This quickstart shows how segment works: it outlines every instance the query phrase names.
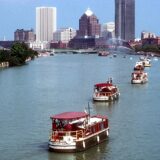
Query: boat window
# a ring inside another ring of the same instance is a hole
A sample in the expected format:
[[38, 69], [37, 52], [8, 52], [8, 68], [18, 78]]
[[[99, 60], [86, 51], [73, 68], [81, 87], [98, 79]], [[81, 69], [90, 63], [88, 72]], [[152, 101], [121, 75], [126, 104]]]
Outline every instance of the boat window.
[[100, 123], [100, 130], [104, 129], [104, 124], [102, 123]]
[[57, 127], [55, 119], [52, 123], [52, 130], [55, 130]]
[[108, 121], [106, 120], [102, 123], [104, 124], [104, 128], [107, 128], [108, 126]]
[[100, 124], [98, 122], [96, 125], [96, 132], [100, 130]]
[[92, 133], [95, 133], [96, 131], [96, 130], [95, 126], [92, 126], [91, 129]]

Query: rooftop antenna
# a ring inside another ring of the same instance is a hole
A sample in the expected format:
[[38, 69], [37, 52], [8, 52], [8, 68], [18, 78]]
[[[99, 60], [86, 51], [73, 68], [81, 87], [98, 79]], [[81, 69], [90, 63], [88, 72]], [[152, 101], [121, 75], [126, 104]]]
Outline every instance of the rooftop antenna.
[[5, 35], [3, 38], [3, 41], [6, 41]]

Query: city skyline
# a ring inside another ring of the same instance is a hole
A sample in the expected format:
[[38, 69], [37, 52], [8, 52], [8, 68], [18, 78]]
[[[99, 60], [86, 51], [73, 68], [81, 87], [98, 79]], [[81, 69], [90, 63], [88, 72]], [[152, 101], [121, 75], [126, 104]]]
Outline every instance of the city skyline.
[[[0, 40], [6, 39], [7, 40], [14, 40], [14, 31], [17, 29], [25, 29], [27, 30], [33, 28], [35, 32], [36, 23], [35, 25], [36, 19], [35, 8], [43, 6], [50, 7], [57, 7], [57, 28], [67, 27], [71, 27], [78, 30], [78, 24], [79, 19], [84, 12], [89, 7], [97, 17], [99, 20], [99, 24], [103, 24], [107, 22], [114, 22], [114, 0], [101, 0], [97, 1], [89, 0], [47, 0], [49, 1], [41, 0], [36, 1], [26, 0], [21, 1], [19, 0], [0, 0], [1, 9], [0, 12], [0, 18], [1, 22], [0, 29]], [[136, 38], [140, 36], [141, 32], [144, 31], [154, 32], [156, 35], [160, 35], [160, 28], [159, 30], [160, 21], [157, 21], [158, 11], [160, 8], [160, 0], [136, 0], [135, 4], [135, 16], [136, 26], [135, 24]]]

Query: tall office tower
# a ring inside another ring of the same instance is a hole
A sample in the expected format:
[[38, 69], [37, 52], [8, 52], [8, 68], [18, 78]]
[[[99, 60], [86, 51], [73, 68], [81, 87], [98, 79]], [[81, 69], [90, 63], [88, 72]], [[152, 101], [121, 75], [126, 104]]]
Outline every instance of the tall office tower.
[[136, 39], [135, 38], [135, 0], [115, 0], [115, 33], [116, 37], [127, 41]]
[[101, 28], [100, 23], [99, 25], [99, 20], [97, 18], [90, 9], [86, 9], [88, 10], [83, 14], [79, 20], [79, 27], [78, 36], [84, 37], [87, 36], [91, 37], [100, 36]]
[[53, 38], [53, 32], [57, 31], [56, 30], [56, 8], [54, 7], [37, 7], [36, 10], [36, 41], [38, 42], [42, 42], [46, 41], [48, 42], [52, 40]]

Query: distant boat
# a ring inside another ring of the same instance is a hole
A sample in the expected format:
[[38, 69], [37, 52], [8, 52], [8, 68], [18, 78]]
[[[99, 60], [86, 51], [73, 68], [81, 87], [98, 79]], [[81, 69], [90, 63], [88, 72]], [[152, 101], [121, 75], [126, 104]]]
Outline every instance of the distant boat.
[[149, 58], [145, 57], [142, 58], [141, 56], [141, 62], [143, 63], [144, 67], [151, 67], [151, 60]]
[[51, 52], [50, 51], [50, 56], [54, 56], [55, 54], [55, 50], [53, 48]]
[[113, 57], [117, 57], [117, 54], [113, 54]]
[[148, 76], [146, 72], [142, 71], [134, 71], [131, 76], [132, 80], [131, 78], [131, 83], [134, 84], [143, 84], [147, 82], [148, 80]]
[[93, 98], [94, 101], [113, 101], [119, 98], [120, 94], [119, 90], [117, 86], [112, 84], [112, 80], [110, 78], [110, 80], [104, 83], [98, 83], [94, 85], [94, 89]]
[[52, 116], [51, 117], [52, 123], [52, 127], [51, 134], [49, 140], [49, 149], [50, 151], [59, 152], [74, 152], [83, 151], [102, 142], [106, 140], [109, 135], [108, 117], [102, 115], [98, 115], [90, 116], [91, 115], [85, 112], [65, 112]]
[[51, 51], [50, 56], [54, 56], [55, 54], [56, 53], [52, 52]]
[[98, 54], [98, 56], [108, 56], [110, 53], [107, 51], [99, 51]]
[[138, 61], [138, 63], [137, 61], [134, 67], [135, 72], [137, 70], [142, 70], [140, 71], [144, 70], [144, 66], [142, 61]]

